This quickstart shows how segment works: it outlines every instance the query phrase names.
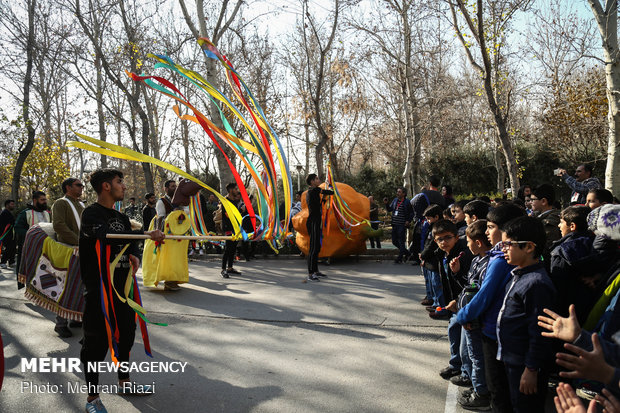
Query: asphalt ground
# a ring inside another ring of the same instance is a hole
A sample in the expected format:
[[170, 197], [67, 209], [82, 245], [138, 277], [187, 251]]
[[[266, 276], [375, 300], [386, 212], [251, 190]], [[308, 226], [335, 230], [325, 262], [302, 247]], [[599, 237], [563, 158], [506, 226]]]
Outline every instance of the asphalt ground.
[[[313, 283], [305, 283], [306, 263], [303, 259], [291, 257], [235, 263], [242, 274], [226, 280], [220, 277], [219, 259], [190, 262], [190, 282], [174, 292], [141, 287], [143, 302], [151, 321], [167, 323], [166, 327], [148, 326], [154, 359], [146, 357], [139, 331], [131, 355], [132, 362], [154, 361], [187, 363], [183, 373], [135, 373], [130, 377], [135, 382], [155, 384], [155, 394], [148, 396], [122, 396], [115, 394], [101, 394], [108, 412], [460, 412], [456, 405], [457, 389], [440, 378], [437, 372], [448, 364], [447, 321], [432, 321], [419, 303], [424, 297], [424, 283], [419, 266], [372, 260], [342, 260], [320, 268], [329, 278]], [[73, 328], [74, 336], [68, 339], [60, 339], [54, 331], [54, 315], [24, 299], [23, 290], [17, 291], [13, 272], [4, 269], [0, 278], [0, 331], [4, 340], [5, 376], [0, 398], [0, 412], [84, 412], [86, 395], [69, 388], [70, 383], [84, 383], [81, 373], [45, 373], [21, 372], [21, 358], [44, 357], [69, 358], [79, 357], [81, 331]], [[116, 384], [116, 373], [102, 373], [100, 383]]]

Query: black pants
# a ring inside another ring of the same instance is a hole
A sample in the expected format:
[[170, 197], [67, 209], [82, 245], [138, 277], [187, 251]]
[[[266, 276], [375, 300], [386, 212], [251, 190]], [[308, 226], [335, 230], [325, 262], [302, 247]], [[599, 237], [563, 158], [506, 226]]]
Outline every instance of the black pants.
[[222, 259], [222, 271], [233, 267], [235, 256], [236, 251], [237, 241], [226, 240], [224, 252]]
[[544, 413], [545, 407], [546, 396], [548, 385], [548, 373], [543, 370], [538, 372], [537, 381], [537, 393], [532, 395], [525, 395], [519, 391], [520, 380], [525, 368], [525, 365], [513, 365], [505, 364], [510, 394], [511, 402], [515, 413]]
[[[83, 318], [83, 327], [84, 337], [80, 357], [83, 364], [89, 396], [94, 396], [98, 394], [95, 389], [99, 382], [99, 373], [88, 371], [88, 362], [98, 362], [104, 360], [109, 349], [106, 326], [101, 306], [101, 299], [97, 290], [86, 294], [85, 299], [85, 308]], [[118, 362], [129, 361], [130, 351], [134, 343], [136, 324], [135, 320], [136, 314], [128, 304], [120, 302], [115, 294], [113, 298], [115, 314], [119, 332], [118, 349]], [[119, 380], [129, 379], [129, 372], [122, 373], [119, 369], [118, 376]], [[113, 317], [112, 310], [108, 316]], [[120, 286], [116, 285], [118, 291]]]
[[490, 338], [482, 333], [482, 339], [484, 359], [485, 375], [486, 380], [491, 399], [491, 405], [493, 413], [511, 413], [513, 412], [510, 400], [510, 394], [508, 381], [505, 368], [503, 362], [497, 360], [497, 356], [498, 346], [497, 341]]
[[[376, 244], [376, 248], [381, 248], [380, 237], [369, 237], [371, 248], [375, 248], [375, 244]], [[371, 223], [371, 228], [374, 230], [378, 230], [379, 226], [379, 223], [377, 222], [373, 222], [375, 223]]]
[[[15, 269], [16, 278], [16, 280], [19, 275], [19, 272], [21, 263], [21, 259], [23, 244], [23, 240], [20, 244], [17, 245], [17, 253]], [[26, 286], [17, 280], [17, 286], [18, 290], [23, 288]]]
[[321, 241], [322, 231], [321, 226], [322, 224], [320, 220], [316, 221], [308, 220], [306, 225], [310, 239], [310, 243], [308, 255], [308, 273], [311, 274], [318, 272], [318, 259], [321, 247]]
[[5, 264], [14, 265], [16, 258], [16, 243], [12, 236], [9, 239], [8, 235], [7, 237], [2, 243], [2, 248], [5, 250], [1, 253], [2, 255], [0, 261], [1, 264]]

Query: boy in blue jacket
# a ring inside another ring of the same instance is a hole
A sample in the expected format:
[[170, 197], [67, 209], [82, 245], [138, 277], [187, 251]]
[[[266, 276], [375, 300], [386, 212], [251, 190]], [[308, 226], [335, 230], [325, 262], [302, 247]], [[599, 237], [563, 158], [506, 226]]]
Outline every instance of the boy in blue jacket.
[[[477, 410], [490, 410], [490, 397], [485, 378], [484, 361], [482, 346], [482, 334], [479, 322], [474, 325], [462, 329], [461, 348], [465, 350], [470, 361], [471, 369], [469, 376], [471, 380], [471, 388], [464, 391], [457, 400], [463, 408]], [[492, 247], [486, 235], [486, 220], [477, 220], [469, 225], [466, 230], [467, 246], [475, 257], [472, 261], [468, 275], [467, 285], [459, 297], [458, 302], [452, 301], [446, 308], [456, 313], [458, 308], [462, 308], [473, 298], [479, 289], [480, 282], [486, 272], [490, 256], [489, 251]], [[458, 273], [461, 264], [457, 258], [450, 262], [451, 272]]]
[[[515, 204], [503, 204], [490, 211], [487, 216], [487, 227], [486, 234], [490, 243], [493, 247], [489, 254], [489, 261], [486, 272], [481, 280], [481, 286], [479, 291], [468, 304], [457, 313], [457, 321], [466, 328], [471, 328], [472, 322], [479, 321], [482, 325], [482, 340], [484, 360], [485, 378], [491, 398], [491, 405], [493, 412], [506, 413], [512, 412], [505, 369], [503, 363], [497, 360], [497, 347], [496, 324], [499, 311], [502, 305], [506, 286], [511, 276], [510, 272], [513, 267], [507, 263], [500, 247], [503, 226], [511, 220], [518, 217], [525, 216], [525, 211]], [[458, 400], [464, 408], [469, 395], [462, 394]]]
[[544, 413], [551, 348], [550, 340], [542, 335], [542, 329], [537, 323], [538, 316], [543, 314], [544, 307], [553, 306], [556, 296], [556, 291], [540, 259], [545, 247], [546, 237], [544, 225], [535, 217], [521, 217], [508, 222], [504, 227], [502, 238], [502, 247], [508, 264], [517, 266], [512, 271], [512, 279], [507, 288], [502, 307], [499, 314], [497, 326], [498, 346], [498, 357], [505, 365], [511, 401], [515, 413]]

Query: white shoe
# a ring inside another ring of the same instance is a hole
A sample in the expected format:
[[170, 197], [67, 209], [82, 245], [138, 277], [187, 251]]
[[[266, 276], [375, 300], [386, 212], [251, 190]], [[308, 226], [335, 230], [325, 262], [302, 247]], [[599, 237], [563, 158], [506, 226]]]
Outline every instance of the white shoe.
[[192, 256], [194, 255], [194, 251], [195, 250], [191, 249], [188, 254], [188, 256]]
[[204, 253], [203, 249], [199, 249], [199, 255], [202, 255], [200, 256], [204, 255]]

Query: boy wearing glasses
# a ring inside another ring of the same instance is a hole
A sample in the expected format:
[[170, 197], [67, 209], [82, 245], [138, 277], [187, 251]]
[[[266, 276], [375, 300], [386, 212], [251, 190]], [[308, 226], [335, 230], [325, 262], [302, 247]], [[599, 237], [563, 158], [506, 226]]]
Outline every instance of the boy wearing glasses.
[[[85, 208], [84, 204], [80, 200], [83, 190], [83, 184], [78, 178], [67, 178], [62, 182], [61, 188], [65, 196], [57, 200], [52, 207], [52, 223], [58, 242], [72, 246], [77, 248], [79, 243], [79, 236], [81, 221], [81, 215]], [[54, 331], [62, 338], [67, 338], [73, 335], [70, 329], [67, 319], [57, 315]], [[81, 285], [81, 280], [67, 280], [67, 285]], [[71, 327], [81, 327], [81, 323], [77, 322], [71, 322]]]
[[[468, 274], [473, 256], [464, 240], [459, 239], [457, 226], [451, 221], [443, 220], [436, 222], [432, 231], [434, 239], [438, 246], [437, 255], [439, 263], [439, 269], [445, 298], [447, 302], [455, 301], [468, 283]], [[446, 380], [456, 376], [461, 380], [454, 384], [470, 386], [471, 364], [467, 351], [461, 351], [462, 326], [456, 322], [456, 315], [445, 309], [431, 313], [428, 315], [434, 319], [449, 319], [448, 334], [451, 355], [448, 367], [442, 370], [439, 374]], [[458, 270], [453, 263], [452, 269], [450, 263], [458, 262]]]
[[[508, 264], [501, 249], [502, 231], [505, 224], [511, 220], [525, 215], [524, 210], [515, 204], [507, 203], [498, 206], [488, 212], [486, 235], [490, 244], [494, 246], [489, 253], [489, 260], [486, 271], [481, 278], [481, 284], [480, 289], [470, 302], [457, 312], [457, 322], [466, 327], [478, 319], [482, 324], [482, 346], [484, 361], [485, 377], [491, 400], [491, 406], [494, 412], [508, 413], [512, 412], [505, 369], [503, 363], [497, 360], [497, 344], [496, 325], [499, 311], [503, 303], [506, 287], [511, 276], [510, 272], [513, 267]], [[461, 394], [457, 400], [463, 407], [470, 405], [471, 394]]]
[[542, 336], [542, 328], [537, 325], [537, 317], [543, 314], [543, 308], [554, 307], [556, 291], [540, 259], [546, 240], [545, 230], [541, 221], [532, 217], [520, 217], [508, 222], [503, 229], [501, 248], [505, 254], [508, 264], [516, 266], [511, 273], [512, 279], [507, 288], [502, 307], [498, 316], [497, 330], [498, 342], [498, 357], [505, 365], [511, 402], [515, 412], [525, 412], [529, 413], [544, 412], [548, 377], [548, 362], [551, 358], [550, 340]]

